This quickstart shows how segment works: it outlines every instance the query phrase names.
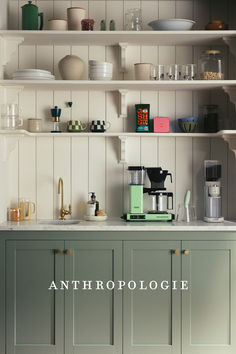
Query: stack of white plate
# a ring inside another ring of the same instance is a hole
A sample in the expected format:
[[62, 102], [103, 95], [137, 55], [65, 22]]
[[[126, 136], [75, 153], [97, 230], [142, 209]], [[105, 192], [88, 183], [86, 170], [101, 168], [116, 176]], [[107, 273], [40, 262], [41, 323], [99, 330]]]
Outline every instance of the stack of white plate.
[[89, 63], [89, 76], [91, 80], [112, 80], [113, 68], [113, 64], [108, 62], [103, 62], [94, 60], [90, 60]]
[[33, 69], [20, 69], [13, 73], [13, 80], [55, 80], [55, 76], [51, 74], [51, 72], [45, 70]]

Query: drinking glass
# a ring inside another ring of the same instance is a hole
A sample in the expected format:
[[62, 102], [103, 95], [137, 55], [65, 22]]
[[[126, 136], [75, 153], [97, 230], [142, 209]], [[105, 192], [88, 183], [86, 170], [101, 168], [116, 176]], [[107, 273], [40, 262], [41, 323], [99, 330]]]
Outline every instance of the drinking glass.
[[183, 80], [195, 80], [196, 78], [197, 73], [196, 72], [196, 64], [186, 64], [182, 66], [182, 72]]
[[167, 65], [167, 79], [170, 80], [180, 80], [181, 78], [181, 74], [180, 65], [176, 64], [169, 64], [171, 65]]
[[127, 13], [125, 15], [125, 29], [128, 31], [141, 31], [142, 29], [142, 16], [141, 9], [137, 8], [132, 8], [134, 9], [129, 9]]

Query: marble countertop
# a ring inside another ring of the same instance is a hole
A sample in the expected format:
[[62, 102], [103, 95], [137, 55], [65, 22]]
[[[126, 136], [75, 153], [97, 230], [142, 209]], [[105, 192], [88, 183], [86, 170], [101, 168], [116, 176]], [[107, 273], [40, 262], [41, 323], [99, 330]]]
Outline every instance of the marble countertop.
[[197, 221], [189, 223], [163, 222], [129, 222], [119, 219], [112, 219], [101, 222], [82, 221], [82, 220], [75, 224], [58, 225], [50, 224], [49, 221], [37, 220], [18, 222], [5, 222], [0, 225], [0, 231], [163, 231], [200, 231], [211, 231], [215, 232], [220, 231], [236, 231], [236, 222], [230, 221], [226, 221], [222, 223], [207, 223], [203, 221]]

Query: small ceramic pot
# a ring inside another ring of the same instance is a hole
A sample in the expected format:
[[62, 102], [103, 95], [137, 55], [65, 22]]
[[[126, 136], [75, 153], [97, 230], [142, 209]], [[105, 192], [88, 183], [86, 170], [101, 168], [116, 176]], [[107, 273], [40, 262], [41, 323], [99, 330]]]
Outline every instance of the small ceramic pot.
[[86, 124], [82, 124], [79, 120], [69, 120], [67, 123], [67, 128], [68, 132], [80, 132], [85, 130], [86, 128]]
[[66, 30], [68, 29], [67, 20], [67, 19], [54, 18], [47, 21], [49, 21], [49, 30], [62, 31]]
[[135, 65], [134, 63], [135, 73], [135, 80], [151, 80], [151, 70], [153, 65], [150, 63], [136, 63]]
[[221, 20], [214, 20], [210, 22], [206, 25], [205, 29], [208, 30], [228, 30], [228, 24], [226, 24]]
[[28, 120], [28, 131], [31, 132], [35, 133], [43, 131], [42, 130], [42, 119], [37, 119], [31, 118], [29, 119]]
[[82, 28], [81, 22], [86, 16], [86, 11], [84, 8], [78, 7], [72, 7], [67, 9], [68, 25], [68, 29], [71, 30], [81, 30]]
[[84, 71], [84, 65], [85, 67], [84, 61], [77, 56], [73, 55], [68, 55], [59, 61], [59, 69], [61, 76], [63, 80], [80, 80]]
[[93, 120], [91, 123], [90, 128], [91, 132], [104, 132], [111, 127], [111, 123], [103, 120]]

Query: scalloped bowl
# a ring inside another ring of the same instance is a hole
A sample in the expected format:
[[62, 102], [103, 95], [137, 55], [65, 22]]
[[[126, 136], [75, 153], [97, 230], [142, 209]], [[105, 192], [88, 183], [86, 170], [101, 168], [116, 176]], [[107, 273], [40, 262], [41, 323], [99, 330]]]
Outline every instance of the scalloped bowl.
[[184, 31], [191, 30], [193, 26], [196, 22], [191, 20], [185, 19], [159, 19], [161, 20], [156, 20], [152, 21], [148, 24], [153, 30], [172, 31]]

